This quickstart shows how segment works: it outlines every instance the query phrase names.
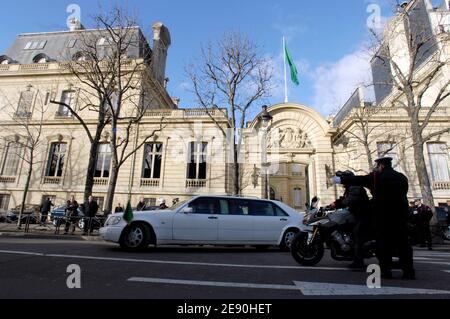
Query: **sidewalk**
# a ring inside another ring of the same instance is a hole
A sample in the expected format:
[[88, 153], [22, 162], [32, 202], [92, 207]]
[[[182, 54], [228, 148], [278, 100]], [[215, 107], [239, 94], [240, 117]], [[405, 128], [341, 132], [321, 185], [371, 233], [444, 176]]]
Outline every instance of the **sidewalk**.
[[73, 234], [64, 235], [64, 225], [60, 227], [59, 234], [55, 233], [56, 227], [51, 223], [47, 223], [45, 226], [37, 224], [29, 225], [29, 231], [25, 233], [25, 225], [22, 225], [21, 229], [18, 228], [16, 223], [0, 223], [0, 238], [5, 237], [25, 238], [44, 239], [76, 240], [102, 241], [99, 235], [98, 231], [94, 231], [90, 236], [82, 236], [83, 231], [77, 228]]

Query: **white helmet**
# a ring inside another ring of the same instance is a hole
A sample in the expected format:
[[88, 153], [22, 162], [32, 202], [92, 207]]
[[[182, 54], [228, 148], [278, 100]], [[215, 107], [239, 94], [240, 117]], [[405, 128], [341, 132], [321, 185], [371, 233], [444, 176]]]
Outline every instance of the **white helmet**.
[[166, 204], [166, 200], [163, 198], [159, 198], [158, 201], [158, 205], [165, 204]]

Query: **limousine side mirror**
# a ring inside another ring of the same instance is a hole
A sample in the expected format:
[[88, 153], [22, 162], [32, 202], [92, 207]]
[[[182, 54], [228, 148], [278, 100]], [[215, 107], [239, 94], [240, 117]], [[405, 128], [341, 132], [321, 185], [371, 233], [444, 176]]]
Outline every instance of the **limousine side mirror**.
[[181, 212], [185, 214], [192, 214], [193, 212], [193, 208], [191, 207], [184, 207]]

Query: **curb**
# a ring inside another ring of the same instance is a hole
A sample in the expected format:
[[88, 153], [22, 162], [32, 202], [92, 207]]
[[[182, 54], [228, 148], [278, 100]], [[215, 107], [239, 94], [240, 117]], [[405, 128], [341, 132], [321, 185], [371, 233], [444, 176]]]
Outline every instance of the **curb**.
[[16, 238], [27, 239], [48, 239], [55, 240], [78, 241], [104, 241], [100, 236], [93, 236], [71, 235], [49, 234], [33, 234], [21, 232], [0, 232], [0, 237]]

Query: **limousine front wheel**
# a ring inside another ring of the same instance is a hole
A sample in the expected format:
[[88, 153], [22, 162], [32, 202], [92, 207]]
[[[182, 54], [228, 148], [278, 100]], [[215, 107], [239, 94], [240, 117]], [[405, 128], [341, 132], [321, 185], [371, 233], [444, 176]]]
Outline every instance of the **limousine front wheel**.
[[280, 249], [284, 251], [289, 251], [293, 240], [299, 231], [299, 230], [295, 228], [291, 228], [287, 230], [286, 230], [282, 238], [280, 245]]
[[135, 223], [125, 228], [120, 240], [120, 245], [122, 249], [129, 250], [142, 250], [148, 247], [151, 241], [151, 231], [148, 225], [141, 223]]

